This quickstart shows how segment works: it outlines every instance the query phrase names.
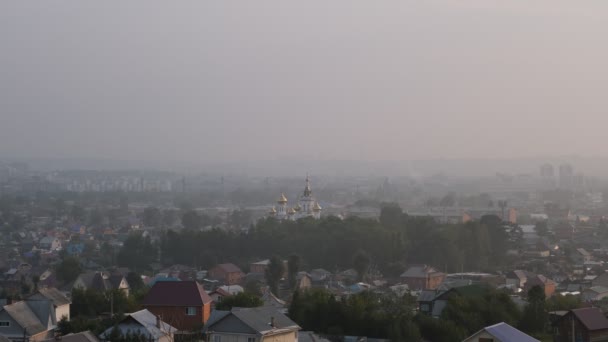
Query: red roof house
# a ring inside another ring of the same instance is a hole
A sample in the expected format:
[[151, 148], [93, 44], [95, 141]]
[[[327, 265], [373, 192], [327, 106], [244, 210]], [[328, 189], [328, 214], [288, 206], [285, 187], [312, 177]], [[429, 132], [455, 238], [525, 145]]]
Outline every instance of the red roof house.
[[202, 287], [202, 286], [195, 281], [158, 281], [153, 286], [143, 301], [142, 306], [157, 316], [162, 320], [182, 331], [191, 331], [201, 327], [206, 323], [210, 316], [211, 306], [212, 299]]

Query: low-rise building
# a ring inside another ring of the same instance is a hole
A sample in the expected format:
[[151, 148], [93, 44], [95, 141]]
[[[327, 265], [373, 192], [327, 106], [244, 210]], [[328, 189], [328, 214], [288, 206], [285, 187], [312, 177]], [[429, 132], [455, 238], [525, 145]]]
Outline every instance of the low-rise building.
[[555, 330], [554, 339], [555, 342], [564, 342], [579, 341], [583, 342], [600, 341], [604, 341], [608, 340], [608, 321], [599, 308], [582, 308], [578, 309], [570, 310], [554, 323]]
[[413, 265], [406, 271], [400, 276], [402, 282], [408, 285], [410, 289], [414, 290], [418, 290], [435, 289], [439, 287], [446, 277], [445, 273], [438, 271], [432, 267], [427, 265]]
[[540, 342], [540, 341], [503, 322], [490, 326], [484, 328], [464, 340], [463, 342]]
[[174, 342], [174, 335], [178, 329], [163, 321], [160, 317], [155, 315], [146, 309], [133, 313], [127, 314], [123, 320], [113, 327], [109, 328], [102, 333], [99, 337], [104, 341], [110, 341], [114, 335], [118, 335], [125, 337], [129, 335], [142, 337], [145, 341], [154, 342]]
[[224, 264], [220, 264], [216, 266], [209, 270], [208, 276], [214, 279], [219, 280], [223, 282], [227, 285], [234, 285], [240, 283], [242, 279], [245, 275], [238, 266], [231, 263], [226, 263]]
[[270, 341], [283, 342], [289, 342], [298, 341], [298, 332], [301, 328], [294, 322], [285, 315], [273, 307], [261, 307], [257, 308], [234, 308], [230, 311], [215, 311], [214, 316], [205, 327], [205, 331], [208, 337], [208, 341], [215, 342], [233, 341], [238, 342], [266, 342]]
[[160, 281], [155, 283], [142, 302], [142, 306], [154, 314], [163, 318], [171, 325], [182, 331], [190, 331], [207, 322], [210, 316], [212, 299], [203, 288], [202, 286], [195, 281]]

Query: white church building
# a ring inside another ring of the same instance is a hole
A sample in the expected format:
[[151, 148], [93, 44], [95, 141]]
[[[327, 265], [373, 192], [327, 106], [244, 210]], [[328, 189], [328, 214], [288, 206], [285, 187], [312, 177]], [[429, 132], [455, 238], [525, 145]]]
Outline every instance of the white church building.
[[277, 202], [277, 206], [272, 208], [269, 213], [269, 215], [275, 217], [280, 220], [295, 220], [306, 217], [312, 217], [319, 220], [322, 209], [321, 207], [312, 195], [312, 191], [310, 185], [309, 177], [307, 175], [306, 180], [306, 185], [303, 193], [300, 197], [299, 201], [296, 206], [289, 208], [288, 205], [288, 201], [284, 194], [281, 194]]

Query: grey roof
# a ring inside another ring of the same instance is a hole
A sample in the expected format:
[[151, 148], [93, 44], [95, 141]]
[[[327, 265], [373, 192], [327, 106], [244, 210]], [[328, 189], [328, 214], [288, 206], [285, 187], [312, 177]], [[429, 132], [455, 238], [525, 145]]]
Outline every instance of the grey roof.
[[428, 302], [432, 301], [437, 297], [438, 293], [437, 291], [433, 290], [422, 290], [419, 295], [417, 300], [420, 302]]
[[443, 311], [447, 305], [447, 300], [438, 300], [434, 303], [431, 315], [434, 317], [440, 317]]
[[438, 274], [442, 273], [438, 271], [432, 267], [425, 265], [415, 265], [410, 267], [407, 271], [400, 275], [400, 277], [415, 278], [424, 278], [428, 275], [433, 274]]
[[2, 335], [0, 335], [0, 342], [11, 342], [9, 339]]
[[[540, 341], [530, 336], [507, 324], [503, 322], [486, 327], [480, 331], [485, 331], [489, 334], [493, 336], [500, 342], [540, 342]], [[477, 335], [479, 332], [473, 335], [473, 336]]]
[[[247, 325], [263, 335], [270, 334], [277, 329], [282, 330], [300, 330], [299, 326], [285, 315], [280, 312], [275, 308], [269, 307], [262, 307], [258, 308], [237, 308], [232, 310], [232, 314], [238, 318]], [[270, 324], [272, 317], [275, 321], [275, 327], [271, 327]]]
[[232, 312], [225, 310], [213, 310], [211, 313], [209, 318], [206, 324], [206, 327], [211, 325], [222, 319], [230, 314]]
[[55, 288], [42, 288], [44, 289], [39, 289], [38, 293], [29, 298], [35, 298], [39, 297], [39, 295], [51, 301], [55, 307], [71, 304], [71, 301], [61, 292]]
[[265, 306], [272, 306], [278, 308], [285, 308], [286, 304], [286, 302], [280, 299], [270, 291], [270, 290], [269, 286], [264, 292], [261, 298], [264, 303]]
[[585, 291], [592, 291], [599, 294], [608, 292], [608, 287], [600, 286], [594, 286], [589, 288]]
[[[227, 313], [226, 311], [218, 313], [213, 323], [207, 325], [207, 329], [214, 330], [214, 326], [218, 327], [221, 322], [227, 322], [229, 317], [233, 317], [254, 331], [261, 335], [271, 335], [288, 331], [300, 330], [299, 326], [285, 315], [272, 307], [258, 307], [256, 308], [233, 308], [231, 312]], [[236, 324], [224, 325], [219, 332], [231, 332], [232, 325], [237, 328]], [[270, 324], [274, 317], [275, 326], [273, 328]]]
[[[129, 314], [118, 324], [118, 329], [123, 324], [127, 324], [134, 321], [140, 326], [139, 331], [144, 333], [157, 339], [166, 335], [175, 333], [177, 329], [165, 322], [160, 321], [160, 327], [157, 326], [157, 317], [152, 313], [146, 309], [144, 309], [139, 311]], [[110, 327], [99, 336], [102, 337], [110, 334], [115, 327]]]
[[28, 335], [34, 335], [48, 330], [49, 323], [55, 323], [49, 320], [53, 311], [51, 301], [44, 301], [33, 301], [29, 302], [21, 301], [3, 307], [6, 312], [23, 328], [25, 329]]
[[[64, 342], [97, 342], [101, 341], [94, 335], [89, 331], [83, 331], [85, 332], [74, 333], [62, 336], [61, 337], [61, 341]], [[53, 342], [58, 341], [54, 338], [49, 339], [42, 341], [44, 342]], [[1, 339], [0, 342], [2, 342]]]
[[166, 335], [166, 333], [173, 333], [177, 331], [177, 329], [167, 323], [160, 321], [160, 328], [156, 326], [157, 322], [157, 317], [152, 313], [146, 309], [144, 309], [131, 314], [127, 315], [131, 317], [136, 321], [142, 325], [148, 332], [156, 338], [158, 338]]

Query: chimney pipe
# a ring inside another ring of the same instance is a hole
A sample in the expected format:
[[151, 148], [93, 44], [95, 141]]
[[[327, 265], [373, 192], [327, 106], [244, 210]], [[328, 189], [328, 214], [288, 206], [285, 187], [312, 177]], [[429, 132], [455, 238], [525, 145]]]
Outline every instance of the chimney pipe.
[[275, 320], [274, 316], [271, 316], [271, 320], [270, 324], [272, 328], [276, 328], [275, 321]]
[[159, 316], [156, 316], [156, 327], [160, 329], [160, 321], [161, 321]]

